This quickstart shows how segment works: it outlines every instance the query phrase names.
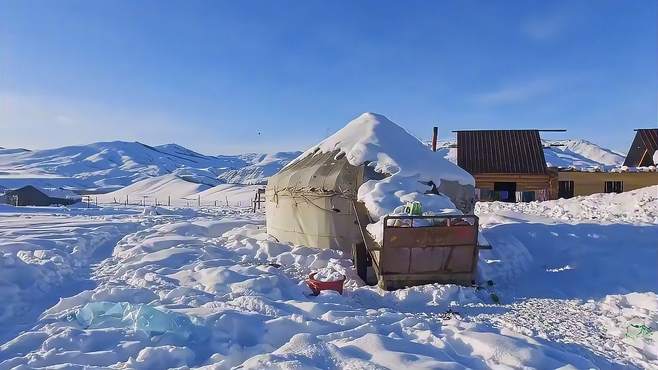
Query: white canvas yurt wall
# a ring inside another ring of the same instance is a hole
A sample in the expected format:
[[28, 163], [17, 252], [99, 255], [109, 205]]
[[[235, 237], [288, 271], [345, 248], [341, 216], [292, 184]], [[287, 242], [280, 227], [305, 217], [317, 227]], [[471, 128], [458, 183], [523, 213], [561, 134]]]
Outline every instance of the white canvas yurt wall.
[[266, 219], [268, 233], [279, 240], [296, 244], [320, 248], [345, 249], [349, 247], [359, 231], [355, 224], [351, 201], [356, 198], [356, 192], [361, 183], [362, 171], [357, 167], [350, 165], [344, 157], [336, 159], [337, 151], [309, 156], [293, 163], [269, 179], [266, 191]]

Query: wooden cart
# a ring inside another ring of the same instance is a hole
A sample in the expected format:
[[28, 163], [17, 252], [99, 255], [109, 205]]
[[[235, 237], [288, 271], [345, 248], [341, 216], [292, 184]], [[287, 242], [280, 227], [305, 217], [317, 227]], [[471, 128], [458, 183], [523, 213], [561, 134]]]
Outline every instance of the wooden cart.
[[353, 204], [362, 239], [352, 245], [353, 259], [358, 275], [368, 283], [368, 267], [372, 266], [378, 285], [383, 289], [391, 290], [410, 286], [433, 283], [452, 283], [464, 285], [471, 285], [475, 278], [479, 249], [489, 248], [478, 246], [478, 217], [473, 215], [447, 216], [385, 216], [383, 223], [383, 239], [381, 245], [375, 241], [365, 227], [371, 222], [368, 212], [363, 203], [354, 201]]

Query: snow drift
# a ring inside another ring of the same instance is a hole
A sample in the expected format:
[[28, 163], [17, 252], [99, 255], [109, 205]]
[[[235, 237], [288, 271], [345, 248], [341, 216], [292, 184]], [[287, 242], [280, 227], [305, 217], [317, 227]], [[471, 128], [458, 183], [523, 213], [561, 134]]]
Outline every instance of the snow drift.
[[97, 196], [100, 203], [112, 203], [114, 202], [123, 203], [128, 196], [128, 202], [132, 204], [146, 200], [148, 204], [152, 204], [157, 199], [160, 204], [166, 204], [170, 199], [174, 204], [196, 200], [196, 194], [210, 188], [208, 185], [190, 181], [173, 174], [170, 174], [156, 177], [148, 178], [125, 187], [119, 190]]

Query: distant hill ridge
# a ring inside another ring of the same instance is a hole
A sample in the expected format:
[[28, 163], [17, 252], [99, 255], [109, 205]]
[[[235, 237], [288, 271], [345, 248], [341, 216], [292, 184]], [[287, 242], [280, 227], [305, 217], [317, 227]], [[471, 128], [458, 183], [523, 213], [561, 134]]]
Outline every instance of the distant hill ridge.
[[[22, 149], [0, 149], [0, 184], [14, 186], [32, 179], [40, 185], [61, 186], [68, 183], [69, 187], [93, 189], [101, 191], [115, 190], [147, 178], [171, 174], [191, 182], [212, 186], [228, 182], [253, 184], [263, 182], [285, 164], [297, 156], [300, 152], [283, 152], [272, 154], [253, 153], [234, 155], [205, 155], [176, 144], [169, 144], [153, 146], [138, 142], [112, 141], [49, 149], [29, 151]], [[230, 175], [222, 176], [228, 170]]]
[[[11, 149], [0, 148], [0, 186], [11, 188], [29, 184], [45, 187], [61, 187], [100, 192], [113, 191], [146, 179], [167, 175], [171, 175], [185, 181], [209, 187], [221, 184], [263, 184], [286, 164], [298, 156], [302, 152], [250, 153], [234, 155], [205, 155], [174, 143], [154, 146], [138, 142], [113, 141], [41, 150]], [[607, 168], [621, 166], [624, 160], [623, 155], [582, 139], [546, 140], [544, 152], [548, 166], [567, 168]], [[439, 146], [449, 160], [456, 161], [456, 148], [448, 149], [454, 142], [442, 141]]]

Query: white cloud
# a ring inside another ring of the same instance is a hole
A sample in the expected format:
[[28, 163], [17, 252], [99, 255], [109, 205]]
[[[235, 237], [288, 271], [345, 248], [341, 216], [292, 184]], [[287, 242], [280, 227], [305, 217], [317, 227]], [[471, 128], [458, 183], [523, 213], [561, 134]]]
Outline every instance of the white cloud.
[[496, 90], [480, 94], [476, 96], [476, 101], [481, 104], [488, 105], [499, 105], [519, 103], [541, 96], [548, 94], [556, 90], [558, 84], [555, 79], [536, 79], [516, 84], [504, 86]]
[[534, 17], [525, 19], [521, 24], [521, 31], [530, 38], [541, 41], [552, 39], [560, 34], [568, 28], [570, 21], [570, 16], [566, 13], [562, 12], [540, 17]]
[[150, 142], [169, 142], [184, 130], [184, 126], [176, 123], [170, 117], [156, 112], [129, 112], [93, 102], [68, 99], [57, 97], [28, 95], [0, 92], [0, 145], [7, 147], [46, 148], [108, 140], [142, 140], [147, 137]]

